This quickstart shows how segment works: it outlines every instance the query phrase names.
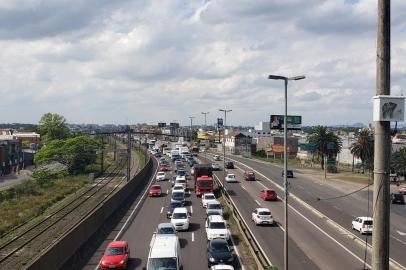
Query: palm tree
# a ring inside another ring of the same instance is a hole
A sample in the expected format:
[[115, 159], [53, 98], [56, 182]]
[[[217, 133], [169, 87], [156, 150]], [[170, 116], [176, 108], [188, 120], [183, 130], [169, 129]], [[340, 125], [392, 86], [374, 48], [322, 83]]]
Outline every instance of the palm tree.
[[403, 175], [405, 180], [406, 180], [406, 148], [403, 148], [392, 154], [391, 161], [391, 168], [395, 171], [401, 175]]
[[[308, 142], [315, 145], [317, 154], [322, 157], [321, 162], [321, 166], [323, 170], [324, 168], [324, 157], [330, 153], [331, 154], [336, 154], [341, 151], [342, 146], [342, 142], [340, 138], [331, 131], [329, 131], [327, 127], [323, 126], [317, 126], [311, 129], [308, 139]], [[330, 143], [334, 144], [334, 149], [329, 149], [328, 144], [331, 144]]]
[[361, 159], [363, 168], [363, 173], [365, 173], [365, 168], [371, 170], [373, 169], [374, 149], [374, 138], [372, 132], [368, 129], [361, 129], [356, 136], [356, 140], [355, 142], [351, 144], [350, 150], [352, 154], [356, 157]]

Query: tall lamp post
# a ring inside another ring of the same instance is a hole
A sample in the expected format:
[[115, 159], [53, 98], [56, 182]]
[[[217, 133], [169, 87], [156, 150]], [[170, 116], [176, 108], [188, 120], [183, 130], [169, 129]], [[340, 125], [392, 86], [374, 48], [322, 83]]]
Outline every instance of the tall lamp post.
[[284, 175], [283, 173], [284, 187], [285, 198], [284, 209], [285, 226], [284, 235], [284, 270], [288, 270], [288, 192], [287, 169], [287, 91], [288, 81], [293, 80], [300, 80], [305, 79], [305, 76], [286, 77], [282, 76], [274, 75], [269, 75], [267, 79], [278, 80], [283, 80], [285, 86], [284, 99], [285, 103], [284, 108], [284, 121], [283, 119], [284, 127]]
[[[208, 113], [209, 115], [209, 112], [201, 112], [201, 114], [204, 114], [205, 123], [204, 121], [205, 134], [207, 134], [206, 131], [207, 133], [207, 129], [206, 118]], [[207, 159], [207, 152], [206, 150], [208, 149], [205, 149], [204, 154], [205, 152], [205, 163]]]
[[223, 141], [223, 178], [222, 183], [223, 181], [223, 186], [224, 188], [224, 183], [226, 175], [225, 158], [225, 135], [226, 125], [227, 113], [233, 111], [231, 110], [223, 109], [219, 109], [219, 111], [224, 112], [224, 124]]
[[189, 116], [190, 120], [190, 143], [192, 143], [193, 131], [192, 127], [193, 125], [193, 119], [196, 117], [192, 116]]

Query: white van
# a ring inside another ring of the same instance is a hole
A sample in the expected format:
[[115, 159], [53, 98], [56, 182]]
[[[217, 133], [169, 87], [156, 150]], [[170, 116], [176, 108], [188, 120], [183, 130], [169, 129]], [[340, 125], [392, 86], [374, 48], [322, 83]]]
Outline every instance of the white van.
[[170, 152], [170, 156], [172, 159], [172, 156], [177, 155], [179, 155], [179, 151], [177, 150], [171, 150]]
[[147, 270], [171, 269], [176, 270], [181, 270], [180, 246], [178, 238], [176, 235], [163, 235], [155, 234], [152, 238], [150, 245], [150, 249], [148, 257]]

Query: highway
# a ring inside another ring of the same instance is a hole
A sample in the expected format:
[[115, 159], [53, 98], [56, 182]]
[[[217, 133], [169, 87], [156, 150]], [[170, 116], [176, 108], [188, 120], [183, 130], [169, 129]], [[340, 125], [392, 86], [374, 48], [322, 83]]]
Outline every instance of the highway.
[[[169, 181], [158, 182], [167, 195], [160, 197], [147, 197], [144, 201], [140, 198], [135, 202], [123, 219], [104, 241], [100, 245], [92, 256], [87, 262], [83, 269], [90, 270], [96, 269], [107, 244], [119, 235], [118, 239], [128, 241], [131, 252], [131, 259], [129, 263], [128, 269], [145, 269], [149, 251], [149, 245], [154, 231], [159, 223], [170, 222], [166, 217], [166, 207], [170, 201], [170, 194], [171, 185]], [[177, 233], [180, 239], [181, 249], [181, 260], [183, 265], [183, 269], [208, 269], [207, 265], [206, 248], [207, 242], [204, 224], [206, 215], [201, 203], [201, 199], [196, 197], [193, 192], [187, 197], [186, 206], [191, 214], [190, 227], [188, 231]], [[241, 269], [237, 256], [235, 256], [235, 269]], [[189, 187], [193, 187], [190, 175], [190, 171], [188, 167], [189, 174], [188, 177], [188, 183]], [[128, 219], [127, 227], [123, 231], [123, 226]], [[171, 179], [173, 172], [168, 175]], [[134, 217], [130, 216], [134, 210]], [[145, 187], [146, 192], [149, 186]], [[156, 168], [156, 161], [154, 165]], [[237, 248], [234, 249], [238, 252]]]
[[[290, 255], [289, 262], [292, 269], [301, 269], [294, 266], [301, 263], [307, 269], [362, 269], [365, 252], [365, 245], [354, 236], [362, 237], [356, 232], [351, 232], [351, 221], [354, 216], [366, 215], [367, 201], [365, 197], [365, 193], [355, 194], [350, 197], [337, 200], [318, 201], [316, 197], [325, 198], [337, 197], [344, 194], [343, 190], [333, 189], [326, 185], [317, 181], [296, 173], [296, 177], [291, 180], [291, 193], [301, 199], [307, 204], [318, 210], [313, 212], [301, 202], [294, 199], [290, 200], [289, 216], [290, 220], [289, 226], [290, 244], [289, 251]], [[245, 215], [246, 221], [250, 221], [251, 210], [260, 205], [267, 207], [271, 210], [276, 220], [283, 224], [283, 199], [281, 187], [283, 180], [281, 176], [281, 168], [270, 164], [266, 164], [252, 160], [232, 156], [230, 158], [236, 161], [236, 169], [228, 171], [235, 174], [241, 183], [230, 183], [225, 185], [240, 211]], [[272, 262], [280, 268], [283, 266], [283, 232], [281, 228], [259, 228], [251, 223], [251, 228], [260, 241], [262, 246], [266, 251]], [[398, 231], [405, 231], [405, 207], [396, 205], [392, 207], [391, 258], [396, 261], [391, 263], [393, 267], [397, 262], [406, 266], [403, 254], [406, 247], [403, 242], [399, 242], [401, 235], [396, 235]], [[259, 199], [259, 191], [265, 188], [275, 189], [282, 200], [276, 202], [265, 202]], [[258, 180], [253, 182], [244, 182], [243, 177], [243, 170], [255, 169]], [[366, 262], [366, 267], [369, 267], [371, 255], [367, 251]], [[272, 237], [279, 237], [281, 242], [277, 245]], [[223, 172], [216, 172], [217, 177], [222, 180]], [[335, 222], [343, 227], [334, 226]], [[372, 237], [368, 237], [369, 244]], [[402, 267], [395, 268], [392, 269], [402, 269]], [[332, 222], [327, 219], [331, 218]]]

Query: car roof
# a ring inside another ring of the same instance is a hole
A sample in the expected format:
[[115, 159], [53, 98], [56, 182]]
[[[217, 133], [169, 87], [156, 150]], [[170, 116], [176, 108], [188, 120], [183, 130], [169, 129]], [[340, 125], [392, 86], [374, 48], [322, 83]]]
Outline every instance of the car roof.
[[256, 208], [257, 211], [269, 211], [269, 212], [271, 211], [267, 208]]
[[183, 190], [183, 185], [181, 184], [174, 183], [176, 184], [172, 187], [174, 188], [177, 187], [181, 187]]
[[223, 238], [217, 238], [210, 240], [210, 243], [224, 243], [228, 245], [227, 240], [226, 240]]
[[212, 268], [210, 269], [217, 270], [234, 270], [234, 267], [230, 265], [224, 265], [220, 264], [218, 265], [212, 266]]
[[187, 213], [187, 208], [183, 207], [178, 207], [180, 208], [175, 208], [173, 212], [174, 213]]
[[165, 228], [169, 227], [173, 228], [173, 227], [172, 223], [161, 223], [156, 227], [161, 228]]
[[220, 202], [216, 200], [208, 202], [208, 204], [220, 204]]
[[113, 241], [109, 243], [107, 247], [124, 247], [126, 245], [127, 241]]
[[232, 173], [228, 173], [230, 174], [227, 174], [227, 176], [234, 176], [236, 175]]
[[374, 218], [370, 217], [360, 216], [362, 217], [357, 217], [357, 218], [365, 220], [374, 220], [372, 219]]
[[205, 197], [209, 195], [214, 196], [215, 196], [213, 193], [206, 193], [202, 195]]
[[176, 248], [179, 243], [178, 237], [175, 235], [168, 235], [164, 234], [166, 235], [156, 235], [151, 244], [151, 247], [149, 257], [154, 258], [167, 258], [176, 257], [177, 253], [177, 248]]
[[220, 215], [211, 215], [210, 217], [209, 215], [210, 222], [225, 222], [223, 217]]
[[165, 174], [165, 172], [163, 171], [159, 171], [158, 174]]

